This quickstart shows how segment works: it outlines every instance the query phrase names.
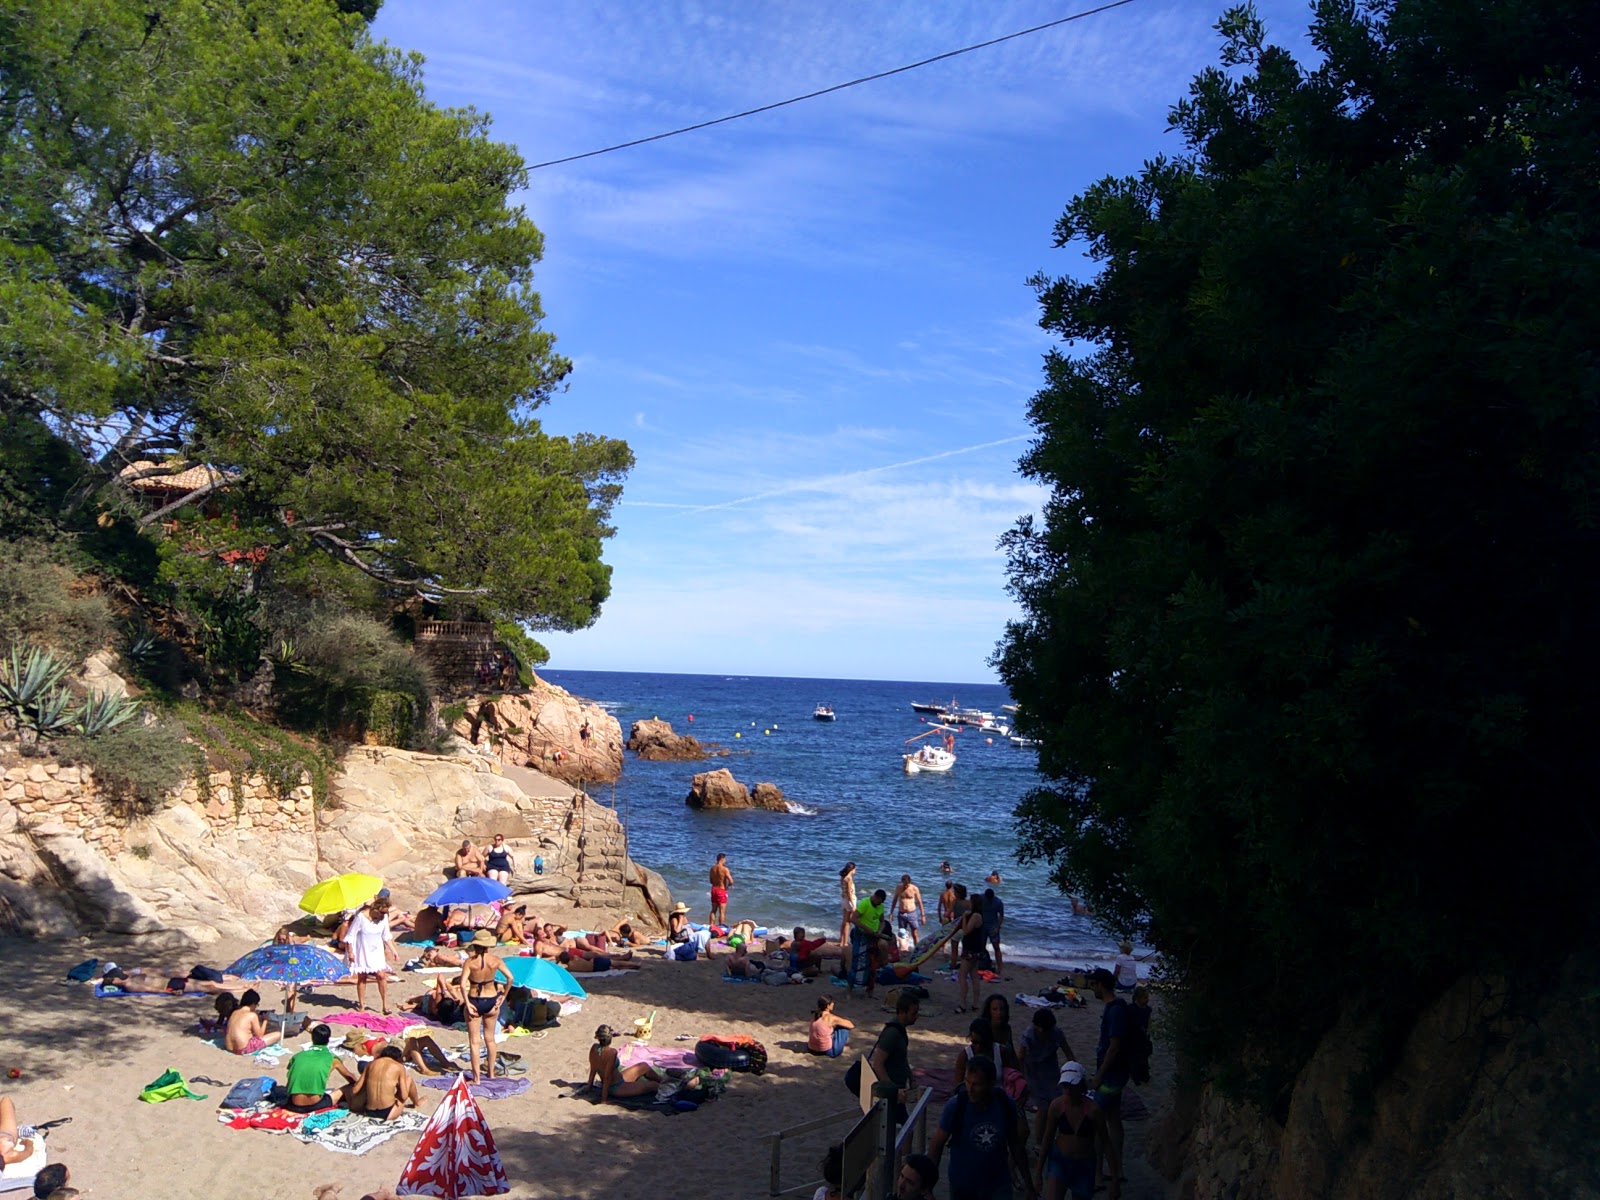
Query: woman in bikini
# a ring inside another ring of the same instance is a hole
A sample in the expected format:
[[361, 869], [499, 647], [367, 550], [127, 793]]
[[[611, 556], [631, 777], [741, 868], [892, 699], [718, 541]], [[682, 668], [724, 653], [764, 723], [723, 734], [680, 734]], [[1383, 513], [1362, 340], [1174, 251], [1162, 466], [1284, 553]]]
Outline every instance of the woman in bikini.
[[[970, 900], [970, 906], [959, 927], [960, 955], [958, 982], [958, 1004], [955, 1011], [960, 1014], [970, 1009], [977, 1010], [980, 1002], [979, 992], [980, 982], [977, 973], [986, 945], [986, 938], [983, 925], [982, 898], [974, 895]], [[969, 982], [972, 996], [970, 1007], [966, 1002]]]
[[612, 1044], [615, 1032], [607, 1025], [600, 1025], [595, 1032], [595, 1042], [589, 1053], [589, 1071], [585, 1086], [592, 1087], [599, 1082], [602, 1104], [612, 1096], [625, 1097], [651, 1094], [655, 1092], [666, 1076], [648, 1063], [638, 1063], [625, 1067], [620, 1066], [619, 1053]]
[[842, 914], [839, 941], [842, 950], [847, 952], [850, 945], [850, 932], [854, 919], [857, 901], [854, 875], [857, 865], [853, 862], [849, 862], [840, 870], [840, 899]]
[[14, 1104], [10, 1097], [0, 1097], [0, 1167], [26, 1161], [33, 1155], [35, 1148], [34, 1139], [21, 1137]]
[[1101, 1112], [1087, 1094], [1087, 1079], [1084, 1067], [1076, 1061], [1068, 1061], [1059, 1074], [1061, 1092], [1049, 1105], [1039, 1161], [1035, 1169], [1034, 1183], [1047, 1200], [1089, 1200], [1095, 1193], [1096, 1135], [1102, 1124]]
[[496, 940], [492, 932], [480, 930], [471, 941], [458, 982], [466, 1001], [465, 1011], [474, 1082], [482, 1082], [479, 1041], [485, 1045], [489, 1076], [493, 1079], [496, 1062], [495, 1035], [498, 1015], [507, 989], [500, 976], [510, 977], [502, 960], [495, 954]]

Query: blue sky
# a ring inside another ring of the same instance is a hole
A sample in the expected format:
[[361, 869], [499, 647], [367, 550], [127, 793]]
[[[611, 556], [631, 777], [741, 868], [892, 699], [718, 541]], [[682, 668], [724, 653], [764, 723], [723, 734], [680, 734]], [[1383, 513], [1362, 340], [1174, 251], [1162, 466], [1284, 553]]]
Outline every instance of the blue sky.
[[[614, 566], [613, 594], [593, 628], [541, 636], [558, 668], [983, 682], [995, 678], [986, 662], [1014, 610], [998, 537], [1043, 498], [1014, 468], [1031, 435], [1024, 414], [1048, 346], [1027, 277], [1081, 271], [1081, 258], [1051, 245], [1053, 226], [1074, 193], [1107, 174], [1129, 174], [1154, 155], [1181, 151], [1165, 117], [1197, 71], [1216, 61], [1218, 4], [1139, 0], [1120, 9], [928, 67], [697, 133], [535, 172], [520, 199], [547, 239], [537, 282], [551, 329], [575, 370], [541, 416], [552, 433], [591, 431], [627, 439], [637, 456], [604, 558]], [[491, 112], [495, 137], [515, 144], [530, 163], [574, 154], [786, 98], [1065, 16], [1089, 3], [834, 3], [386, 0], [375, 33], [423, 56], [430, 98]], [[1303, 52], [1308, 12], [1302, 5], [1262, 5], [1275, 40]]]

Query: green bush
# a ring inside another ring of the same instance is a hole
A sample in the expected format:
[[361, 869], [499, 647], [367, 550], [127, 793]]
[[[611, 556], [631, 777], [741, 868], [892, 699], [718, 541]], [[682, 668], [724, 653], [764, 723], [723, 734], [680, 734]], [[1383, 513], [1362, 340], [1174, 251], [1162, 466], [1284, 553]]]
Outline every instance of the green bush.
[[323, 734], [358, 737], [370, 729], [388, 744], [408, 746], [428, 702], [430, 681], [424, 665], [390, 629], [367, 615], [334, 609], [307, 609], [277, 620], [277, 643], [292, 647], [292, 653], [280, 656], [275, 679], [279, 716], [294, 727]]
[[418, 707], [414, 697], [406, 693], [380, 689], [362, 690], [356, 699], [354, 707], [361, 732], [374, 738], [382, 745], [406, 748], [412, 744], [417, 725]]
[[185, 740], [186, 731], [180, 723], [168, 720], [149, 725], [127, 725], [94, 738], [76, 737], [60, 741], [58, 755], [62, 764], [89, 766], [97, 783], [109, 797], [146, 812], [160, 808], [170, 794], [197, 769], [196, 749]]
[[0, 649], [25, 644], [48, 649], [76, 663], [107, 644], [114, 630], [113, 612], [104, 597], [93, 593], [91, 583], [70, 568], [61, 550], [32, 541], [0, 541]]

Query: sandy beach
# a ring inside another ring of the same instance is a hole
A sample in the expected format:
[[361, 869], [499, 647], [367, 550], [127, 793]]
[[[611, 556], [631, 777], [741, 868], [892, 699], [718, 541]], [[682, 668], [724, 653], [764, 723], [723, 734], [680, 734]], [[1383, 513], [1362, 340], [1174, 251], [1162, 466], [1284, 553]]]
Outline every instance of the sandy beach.
[[[519, 1096], [481, 1102], [516, 1198], [606, 1197], [610, 1200], [703, 1196], [759, 1198], [768, 1195], [769, 1148], [764, 1135], [851, 1107], [841, 1079], [854, 1051], [867, 1049], [889, 1015], [880, 1003], [820, 979], [798, 987], [724, 983], [721, 962], [669, 963], [644, 949], [644, 970], [588, 981], [589, 999], [556, 1028], [503, 1043], [526, 1060], [531, 1089]], [[191, 1032], [197, 1017], [212, 1013], [211, 998], [95, 1000], [89, 985], [64, 982], [65, 971], [88, 956], [154, 969], [227, 964], [250, 945], [221, 942], [198, 955], [175, 944], [158, 954], [156, 940], [100, 938], [51, 943], [0, 941], [11, 997], [0, 1020], [0, 1069], [19, 1068], [21, 1076], [4, 1084], [25, 1124], [73, 1118], [50, 1135], [51, 1159], [70, 1166], [73, 1185], [102, 1200], [224, 1200], [260, 1197], [311, 1197], [318, 1184], [342, 1183], [342, 1200], [396, 1184], [418, 1136], [405, 1132], [359, 1157], [335, 1153], [283, 1134], [231, 1129], [217, 1121], [217, 1104], [227, 1089], [198, 1083], [208, 1100], [141, 1104], [139, 1090], [167, 1069], [230, 1082], [249, 1075], [284, 1074], [227, 1054]], [[735, 1074], [724, 1096], [694, 1112], [671, 1115], [604, 1107], [569, 1097], [566, 1085], [583, 1082], [593, 1029], [604, 1021], [623, 1031], [654, 1009], [653, 1046], [688, 1050], [702, 1033], [744, 1033], [764, 1043], [770, 1060], [764, 1075]], [[910, 1039], [913, 1066], [947, 1071], [971, 1017], [954, 1013], [955, 985], [939, 976]], [[824, 988], [859, 1029], [844, 1057], [834, 1060], [805, 1052], [806, 1020], [815, 996]], [[782, 1187], [818, 1180], [817, 1163], [826, 1145], [849, 1127], [844, 1123], [784, 1142]], [[1140, 1155], [1153, 1120], [1129, 1121], [1126, 1198], [1164, 1200], [1169, 1190]], [[1093, 1057], [1101, 1006], [1092, 1000], [1087, 1009], [1056, 1009], [1057, 1019], [1080, 1058]], [[1158, 1037], [1151, 1084], [1136, 1090], [1154, 1116], [1160, 1112], [1172, 1082], [1172, 1060]], [[1034, 993], [1058, 980], [1062, 971], [1008, 966], [1004, 994]], [[301, 1008], [313, 1017], [353, 1009], [353, 988], [319, 990]], [[540, 906], [540, 915], [580, 927], [596, 927], [617, 915]], [[424, 990], [430, 977], [407, 973], [390, 990], [391, 1004]], [[447, 1049], [465, 1043], [465, 1033], [446, 1030], [437, 1039]], [[280, 1004], [280, 989], [262, 986], [263, 1008]], [[423, 1089], [423, 1111], [432, 1112], [444, 1093]], [[1020, 1009], [1012, 1014], [1019, 1034], [1029, 1017]]]

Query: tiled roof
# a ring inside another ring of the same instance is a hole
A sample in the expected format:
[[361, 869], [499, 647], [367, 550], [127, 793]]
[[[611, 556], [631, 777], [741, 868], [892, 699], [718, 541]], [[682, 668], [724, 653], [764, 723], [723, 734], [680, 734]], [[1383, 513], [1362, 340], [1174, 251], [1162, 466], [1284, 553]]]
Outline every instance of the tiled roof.
[[128, 486], [136, 490], [191, 492], [215, 483], [224, 481], [234, 474], [208, 465], [198, 465], [177, 473], [168, 475], [155, 475], [136, 478], [142, 472], [164, 465], [148, 460], [138, 460], [118, 473]]

